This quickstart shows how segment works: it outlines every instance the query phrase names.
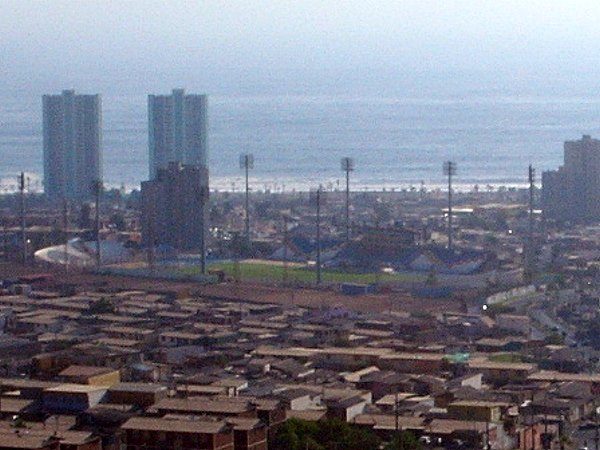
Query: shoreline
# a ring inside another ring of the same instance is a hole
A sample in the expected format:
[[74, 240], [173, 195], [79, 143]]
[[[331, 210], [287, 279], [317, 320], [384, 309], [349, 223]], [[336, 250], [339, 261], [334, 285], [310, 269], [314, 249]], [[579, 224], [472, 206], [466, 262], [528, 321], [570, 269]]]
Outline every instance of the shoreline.
[[[275, 181], [264, 178], [255, 177], [250, 179], [250, 192], [256, 194], [283, 194], [308, 193], [317, 189], [320, 183], [323, 192], [345, 192], [345, 188], [330, 180], [319, 183], [308, 180], [303, 181], [297, 180]], [[397, 181], [399, 182], [364, 183], [360, 178], [355, 181], [351, 181], [351, 193], [396, 193], [409, 192], [418, 193], [423, 189], [427, 193], [447, 191], [447, 182], [443, 181], [429, 182]], [[470, 182], [462, 182], [458, 180], [453, 182], [453, 191], [463, 193], [473, 192], [477, 185], [480, 193], [493, 192], [500, 190], [514, 190], [527, 189], [529, 184], [525, 181], [497, 182], [476, 181]], [[214, 193], [228, 193], [233, 194], [245, 192], [241, 177], [212, 177], [210, 184], [210, 191]], [[0, 195], [12, 195], [18, 193], [17, 174], [13, 177], [7, 176], [0, 178]], [[41, 178], [38, 174], [25, 172], [26, 177], [32, 180], [25, 192], [32, 194], [43, 194]], [[127, 194], [141, 189], [141, 183], [137, 185], [111, 182], [106, 182], [105, 186], [107, 190], [120, 189]], [[537, 184], [541, 189], [541, 180]]]

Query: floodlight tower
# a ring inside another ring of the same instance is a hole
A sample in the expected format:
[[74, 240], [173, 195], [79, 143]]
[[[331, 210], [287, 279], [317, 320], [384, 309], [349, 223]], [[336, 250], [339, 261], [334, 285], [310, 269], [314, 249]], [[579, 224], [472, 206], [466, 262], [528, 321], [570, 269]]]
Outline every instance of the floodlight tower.
[[288, 220], [287, 215], [283, 214], [283, 239], [282, 237], [283, 245], [283, 283], [286, 287], [288, 283]]
[[320, 184], [316, 194], [316, 236], [317, 244], [316, 267], [316, 281], [317, 285], [320, 285], [322, 281], [321, 264], [321, 201], [322, 187]]
[[24, 172], [21, 172], [19, 179], [20, 203], [20, 219], [22, 254], [22, 260], [24, 264], [27, 262], [27, 245], [26, 230], [25, 207], [25, 177]]
[[526, 276], [530, 281], [533, 276], [534, 268], [534, 261], [535, 255], [533, 235], [534, 229], [534, 218], [533, 214], [534, 202], [535, 176], [535, 170], [532, 165], [529, 165], [528, 171], [529, 191], [529, 201], [528, 242], [526, 246]]
[[341, 168], [346, 174], [346, 199], [345, 212], [346, 230], [345, 237], [347, 243], [350, 238], [350, 222], [349, 217], [350, 195], [350, 172], [354, 170], [354, 159], [347, 157], [341, 158]]
[[250, 229], [249, 206], [249, 170], [254, 168], [254, 159], [253, 154], [240, 154], [240, 168], [245, 169], [245, 234], [247, 242], [248, 248], [250, 245]]
[[447, 221], [448, 229], [447, 231], [448, 235], [448, 249], [451, 250], [453, 245], [452, 236], [452, 178], [456, 173], [456, 163], [452, 161], [447, 161], [443, 163], [443, 174], [448, 177], [448, 223]]

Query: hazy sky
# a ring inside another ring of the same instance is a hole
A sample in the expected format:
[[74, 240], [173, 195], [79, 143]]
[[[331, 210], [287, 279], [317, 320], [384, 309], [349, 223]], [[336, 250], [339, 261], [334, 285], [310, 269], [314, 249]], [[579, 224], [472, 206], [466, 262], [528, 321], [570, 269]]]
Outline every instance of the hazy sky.
[[600, 1], [506, 1], [464, 0], [368, 1], [364, 0], [220, 1], [133, 0], [129, 1], [48, 0], [44, 1], [0, 0], [0, 75], [4, 88], [60, 88], [68, 86], [84, 89], [138, 88], [142, 91], [184, 84], [208, 91], [234, 92], [246, 89], [265, 89], [275, 82], [297, 91], [316, 85], [335, 86], [339, 83], [374, 85], [390, 85], [409, 81], [414, 84], [449, 78], [478, 81], [482, 76], [502, 86], [540, 83], [578, 85], [580, 80], [600, 80]]

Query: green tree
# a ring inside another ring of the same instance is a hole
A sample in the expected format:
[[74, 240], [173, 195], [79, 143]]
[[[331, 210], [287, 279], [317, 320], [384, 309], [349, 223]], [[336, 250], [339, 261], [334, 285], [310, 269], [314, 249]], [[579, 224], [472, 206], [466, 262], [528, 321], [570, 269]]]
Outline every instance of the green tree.
[[113, 303], [109, 300], [103, 297], [96, 301], [91, 303], [89, 308], [84, 312], [89, 315], [106, 314], [115, 312], [115, 307]]
[[338, 419], [334, 419], [317, 422], [311, 422], [292, 418], [280, 427], [271, 447], [275, 450], [369, 450], [380, 450], [381, 440], [373, 432], [354, 427], [345, 422]]
[[563, 345], [564, 343], [564, 336], [561, 334], [557, 332], [552, 332], [552, 333], [545, 337], [545, 343], [548, 345]]
[[273, 448], [279, 450], [304, 450], [307, 448], [311, 448], [316, 450], [320, 450], [324, 447], [315, 446], [316, 442], [314, 441], [313, 437], [318, 435], [319, 427], [317, 423], [298, 419], [291, 419], [287, 421], [279, 428], [273, 443]]
[[422, 450], [422, 445], [411, 431], [401, 431], [385, 448], [385, 450]]

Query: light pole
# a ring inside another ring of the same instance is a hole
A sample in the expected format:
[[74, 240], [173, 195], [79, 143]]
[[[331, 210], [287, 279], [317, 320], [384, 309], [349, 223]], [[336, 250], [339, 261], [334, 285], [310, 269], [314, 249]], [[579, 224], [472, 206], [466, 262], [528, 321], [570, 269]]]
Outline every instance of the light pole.
[[321, 205], [323, 193], [321, 184], [316, 191], [314, 198], [316, 209], [316, 284], [320, 285], [322, 281], [321, 264]]
[[528, 242], [524, 247], [526, 250], [526, 258], [525, 277], [529, 282], [533, 280], [534, 268], [535, 251], [533, 237], [534, 222], [533, 209], [534, 202], [535, 174], [535, 170], [532, 165], [529, 165], [528, 171], [529, 191], [529, 210], [528, 233]]
[[250, 228], [249, 205], [249, 170], [254, 168], [254, 159], [253, 154], [240, 154], [240, 168], [245, 169], [245, 233], [248, 249], [250, 246]]
[[354, 159], [347, 157], [341, 158], [341, 168], [346, 174], [346, 197], [345, 212], [346, 230], [345, 237], [347, 243], [350, 239], [350, 223], [349, 216], [350, 194], [350, 172], [354, 170]]
[[317, 284], [320, 285], [322, 281], [321, 264], [321, 211], [321, 186], [319, 186], [316, 195], [316, 209], [317, 231], [316, 229], [317, 237], [317, 265], [316, 269], [317, 277]]
[[63, 223], [65, 239], [64, 256], [65, 272], [69, 272], [69, 254], [68, 250], [69, 234], [69, 202], [65, 197], [63, 200]]
[[100, 198], [103, 187], [102, 180], [94, 180], [92, 188], [95, 199], [95, 226], [96, 248], [96, 264], [98, 268], [101, 266], [101, 258], [100, 235]]
[[443, 165], [443, 174], [448, 176], [448, 219], [447, 223], [448, 229], [447, 231], [448, 235], [448, 249], [452, 250], [453, 243], [452, 238], [452, 178], [456, 173], [456, 163], [452, 161], [446, 161]]
[[25, 177], [24, 172], [21, 172], [19, 179], [20, 201], [20, 222], [21, 234], [22, 256], [22, 260], [24, 264], [27, 262], [27, 242], [26, 235], [25, 202]]
[[288, 283], [288, 222], [287, 217], [284, 213], [283, 218], [283, 261], [283, 283], [286, 287]]

